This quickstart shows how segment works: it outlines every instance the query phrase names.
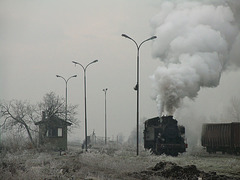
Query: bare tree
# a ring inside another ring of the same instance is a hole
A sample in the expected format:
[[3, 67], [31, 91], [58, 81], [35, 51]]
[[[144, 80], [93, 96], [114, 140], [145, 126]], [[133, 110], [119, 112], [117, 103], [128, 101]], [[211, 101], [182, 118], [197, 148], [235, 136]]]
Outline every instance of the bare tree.
[[[19, 130], [27, 132], [27, 134], [32, 144], [36, 147], [36, 145], [33, 139], [32, 132], [36, 131], [36, 127], [35, 124], [36, 122], [41, 120], [42, 112], [42, 111], [46, 111], [45, 112], [48, 117], [55, 116], [64, 119], [65, 115], [65, 104], [64, 99], [58, 96], [55, 93], [51, 92], [45, 95], [42, 102], [37, 104], [38, 105], [32, 105], [25, 101], [14, 100], [7, 102], [0, 102], [0, 109], [1, 115], [0, 124], [0, 128], [4, 127], [4, 129], [8, 129], [10, 130], [15, 128]], [[77, 122], [75, 117], [76, 115], [76, 110], [77, 106], [69, 105], [68, 108], [68, 121], [75, 124]]]
[[232, 97], [230, 103], [230, 105], [227, 110], [227, 117], [229, 117], [230, 121], [235, 122], [240, 122], [240, 98], [234, 97]]
[[[44, 111], [45, 111], [47, 117], [56, 116], [60, 118], [65, 119], [65, 115], [66, 111], [65, 106], [65, 99], [57, 95], [53, 92], [52, 92], [45, 94], [45, 95], [42, 102], [38, 103], [37, 108], [38, 106], [38, 114], [41, 115], [43, 110]], [[77, 120], [75, 117], [77, 113], [76, 110], [78, 106], [77, 105], [73, 105], [69, 104], [67, 108], [67, 117], [69, 118], [66, 120], [74, 124], [77, 124]]]
[[25, 130], [32, 144], [35, 146], [35, 143], [32, 136], [32, 131], [34, 131], [34, 120], [36, 119], [35, 108], [32, 104], [31, 106], [27, 101], [23, 101], [13, 100], [9, 102], [2, 102], [0, 103], [1, 119], [3, 120], [0, 126], [0, 127], [4, 127], [6, 129], [11, 129], [16, 128], [19, 130]]

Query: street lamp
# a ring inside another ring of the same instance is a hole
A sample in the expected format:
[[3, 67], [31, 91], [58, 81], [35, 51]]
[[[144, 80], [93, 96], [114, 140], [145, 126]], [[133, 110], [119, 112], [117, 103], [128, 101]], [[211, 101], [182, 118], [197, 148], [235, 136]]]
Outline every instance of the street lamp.
[[76, 65], [74, 66], [79, 65], [82, 67], [82, 68], [84, 72], [84, 91], [85, 107], [85, 148], [87, 152], [87, 106], [86, 91], [86, 71], [88, 66], [94, 63], [98, 62], [98, 60], [95, 60], [91, 62], [84, 67], [83, 65], [75, 61], [71, 61]]
[[74, 77], [77, 77], [77, 75], [74, 75], [68, 78], [67, 80], [63, 77], [59, 75], [56, 75], [56, 77], [60, 77], [61, 78], [65, 81], [66, 86], [66, 90], [65, 94], [66, 92], [65, 96], [66, 100], [65, 98], [66, 103], [65, 101], [66, 104], [65, 105], [65, 121], [67, 121], [67, 84], [70, 79]]
[[140, 87], [139, 82], [139, 51], [142, 44], [147, 41], [152, 40], [158, 37], [154, 36], [153, 36], [143, 41], [138, 45], [136, 41], [127, 35], [126, 34], [122, 34], [122, 36], [131, 40], [134, 42], [137, 48], [137, 82], [135, 88], [134, 86], [134, 90], [138, 91], [137, 92], [137, 155], [139, 155], [139, 85]]
[[105, 94], [105, 146], [107, 143], [107, 121], [106, 108], [106, 94], [108, 89], [106, 88], [104, 89], [103, 90]]

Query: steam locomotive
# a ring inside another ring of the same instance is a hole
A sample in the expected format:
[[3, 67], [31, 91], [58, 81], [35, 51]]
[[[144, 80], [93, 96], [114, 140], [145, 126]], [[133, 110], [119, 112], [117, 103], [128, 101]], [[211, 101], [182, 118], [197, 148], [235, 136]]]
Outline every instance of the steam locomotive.
[[164, 154], [173, 156], [177, 156], [179, 152], [180, 153], [186, 152], [187, 145], [184, 138], [185, 134], [185, 127], [183, 126], [179, 126], [177, 120], [174, 119], [173, 116], [162, 116], [161, 118], [157, 117], [149, 119], [145, 121], [144, 138], [144, 147], [145, 149], [149, 149], [155, 154], [159, 155]]

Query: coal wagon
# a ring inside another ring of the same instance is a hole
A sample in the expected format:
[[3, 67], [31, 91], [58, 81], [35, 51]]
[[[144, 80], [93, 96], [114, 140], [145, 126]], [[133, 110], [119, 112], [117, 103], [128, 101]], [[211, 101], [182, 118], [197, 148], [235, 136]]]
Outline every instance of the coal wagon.
[[173, 116], [162, 116], [161, 118], [157, 117], [146, 120], [144, 124], [145, 124], [144, 135], [144, 147], [145, 149], [149, 149], [154, 153], [159, 155], [162, 154], [176, 156], [179, 154], [177, 153], [182, 153], [186, 151], [187, 145], [184, 138], [185, 132], [185, 127], [183, 126], [179, 126], [177, 120], [174, 119]]
[[240, 122], [234, 122], [230, 123], [213, 123], [203, 124], [202, 128], [202, 132], [201, 139], [202, 146], [206, 148], [207, 152], [211, 153], [215, 153], [219, 151], [223, 153], [236, 154], [240, 154]]

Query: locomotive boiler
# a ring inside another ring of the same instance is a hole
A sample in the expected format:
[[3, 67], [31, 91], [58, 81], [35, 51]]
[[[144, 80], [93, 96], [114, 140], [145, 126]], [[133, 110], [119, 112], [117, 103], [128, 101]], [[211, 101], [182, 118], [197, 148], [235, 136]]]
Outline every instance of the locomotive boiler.
[[177, 120], [174, 119], [173, 116], [162, 116], [161, 118], [157, 117], [149, 119], [145, 121], [144, 138], [144, 147], [145, 149], [149, 149], [154, 153], [158, 155], [164, 154], [168, 155], [177, 156], [179, 152], [180, 153], [186, 152], [187, 145], [185, 142], [185, 127], [183, 126], [179, 126]]

